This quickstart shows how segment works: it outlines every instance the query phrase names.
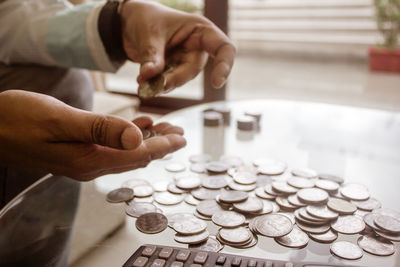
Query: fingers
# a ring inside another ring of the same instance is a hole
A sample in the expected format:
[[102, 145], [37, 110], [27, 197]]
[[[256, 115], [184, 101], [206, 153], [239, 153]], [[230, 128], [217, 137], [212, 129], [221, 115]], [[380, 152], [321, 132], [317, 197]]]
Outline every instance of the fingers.
[[132, 122], [141, 129], [145, 129], [151, 127], [153, 125], [153, 121], [150, 117], [146, 116], [142, 116], [133, 120]]
[[143, 40], [140, 44], [139, 50], [140, 58], [139, 63], [141, 64], [140, 69], [140, 73], [137, 79], [138, 83], [141, 83], [163, 72], [165, 65], [164, 56], [164, 52], [165, 40], [161, 37], [159, 32], [146, 32], [145, 36], [142, 36]]
[[162, 122], [152, 127], [152, 130], [156, 131], [158, 133], [163, 134], [161, 135], [174, 134], [182, 135], [184, 134], [184, 130], [180, 127], [172, 125], [171, 124], [166, 122]]

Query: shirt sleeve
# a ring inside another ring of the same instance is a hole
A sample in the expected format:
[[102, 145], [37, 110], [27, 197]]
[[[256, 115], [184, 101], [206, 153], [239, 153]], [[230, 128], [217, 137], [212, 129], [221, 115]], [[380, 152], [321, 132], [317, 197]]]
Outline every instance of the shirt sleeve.
[[99, 32], [99, 19], [105, 2], [94, 2], [73, 6], [66, 1], [56, 0], [9, 0], [0, 2], [0, 45], [0, 61], [7, 64], [17, 63], [28, 64], [37, 64], [50, 66], [73, 67], [114, 72], [123, 64], [123, 60], [115, 60], [107, 52]]

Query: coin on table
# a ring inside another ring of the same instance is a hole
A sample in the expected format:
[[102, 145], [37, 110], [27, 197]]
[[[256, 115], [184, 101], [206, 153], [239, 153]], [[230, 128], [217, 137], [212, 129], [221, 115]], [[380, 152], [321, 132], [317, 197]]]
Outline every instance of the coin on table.
[[287, 182], [290, 186], [301, 189], [304, 188], [310, 188], [314, 187], [315, 183], [312, 179], [310, 179], [302, 177], [297, 176], [293, 176], [287, 180]]
[[134, 186], [133, 192], [134, 190], [134, 195], [137, 197], [147, 197], [152, 195], [154, 191], [153, 187], [150, 185], [140, 185], [135, 187]]
[[296, 221], [295, 218], [294, 214], [291, 212], [287, 212], [279, 211], [277, 214], [283, 215], [290, 219], [290, 220], [292, 223], [294, 225]]
[[212, 176], [208, 176], [203, 178], [202, 181], [202, 186], [209, 189], [220, 189], [226, 187], [228, 183], [227, 182], [226, 175], [214, 175]]
[[345, 200], [336, 198], [332, 198], [328, 200], [327, 207], [333, 211], [338, 213], [342, 215], [350, 215], [354, 213], [357, 209], [357, 207], [353, 204]]
[[168, 185], [171, 182], [167, 180], [163, 180], [165, 181], [159, 181], [155, 183], [152, 184], [152, 186], [155, 192], [160, 192], [167, 191]]
[[291, 194], [293, 195], [289, 195], [288, 198], [287, 197], [289, 203], [294, 206], [299, 207], [303, 207], [307, 206], [307, 204], [300, 201], [297, 196], [296, 194]]
[[340, 187], [338, 183], [328, 180], [324, 180], [318, 179], [315, 183], [315, 185], [316, 187], [324, 190], [330, 192], [336, 192], [339, 188]]
[[230, 190], [222, 190], [219, 196], [219, 200], [226, 203], [232, 203], [241, 202], [247, 199], [248, 197], [248, 193], [242, 191]]
[[206, 167], [207, 171], [213, 174], [221, 174], [226, 173], [229, 168], [229, 166], [225, 163], [217, 161], [213, 161], [215, 162], [211, 162], [207, 163]]
[[130, 188], [119, 188], [114, 190], [113, 190], [107, 194], [106, 199], [108, 202], [112, 203], [116, 203], [125, 202], [130, 200], [134, 197], [134, 193], [132, 189]]
[[209, 236], [207, 240], [201, 243], [197, 244], [191, 244], [190, 243], [189, 248], [199, 249], [200, 250], [212, 252], [218, 252], [222, 250], [224, 246], [217, 240], [215, 236]]
[[208, 217], [201, 214], [196, 210], [193, 212], [193, 215], [199, 219], [206, 221], [211, 221], [211, 217]]
[[175, 181], [175, 185], [179, 188], [185, 190], [189, 190], [194, 189], [200, 186], [201, 184], [201, 180], [198, 176], [192, 175], [187, 175], [189, 176], [181, 177]]
[[192, 195], [189, 194], [185, 196], [184, 201], [188, 204], [193, 206], [197, 206], [200, 202], [201, 201], [197, 199], [192, 196]]
[[399, 221], [393, 217], [385, 215], [380, 215], [380, 216], [375, 218], [374, 220], [375, 224], [383, 230], [392, 233], [396, 234], [400, 233], [400, 221]]
[[318, 175], [319, 179], [328, 180], [341, 184], [344, 182], [344, 179], [341, 177], [335, 175], [322, 173]]
[[245, 218], [246, 217], [241, 214], [234, 211], [221, 211], [214, 213], [212, 216], [212, 220], [216, 225], [227, 228], [233, 228], [241, 225], [245, 222]]
[[202, 187], [201, 187], [191, 191], [191, 194], [197, 199], [202, 200], [211, 199], [215, 199], [221, 192], [221, 190], [213, 190]]
[[[258, 212], [254, 213], [255, 214], [261, 215], [271, 213], [274, 211], [274, 207], [271, 202], [270, 202], [266, 200], [262, 200], [263, 206], [262, 210]], [[274, 204], [276, 205], [275, 202]], [[278, 209], [279, 211], [279, 208]]]
[[400, 221], [400, 212], [397, 212], [397, 211], [386, 208], [380, 208], [373, 211], [373, 212], [377, 214], [383, 215], [390, 216]]
[[276, 197], [277, 196], [283, 196], [286, 194], [277, 191], [273, 189], [271, 184], [267, 184], [264, 188], [264, 191], [268, 194]]
[[128, 204], [129, 206], [131, 202], [140, 202], [153, 203], [154, 199], [151, 195], [150, 197], [136, 197], [132, 200], [129, 202], [126, 203]]
[[367, 200], [360, 201], [354, 200], [353, 200], [350, 202], [357, 206], [357, 208], [363, 210], [367, 211], [371, 211], [377, 209], [378, 209], [381, 207], [381, 203], [376, 199], [374, 198], [370, 198]]
[[186, 168], [185, 164], [178, 162], [173, 162], [169, 163], [165, 165], [165, 169], [170, 172], [181, 172], [185, 170]]
[[282, 174], [286, 171], [287, 167], [287, 164], [281, 161], [265, 158], [254, 159], [253, 164], [254, 166], [258, 167], [257, 172], [261, 174], [268, 175], [278, 175]]
[[122, 183], [121, 187], [125, 188], [129, 188], [133, 189], [137, 186], [144, 185], [150, 185], [150, 184], [147, 180], [141, 179], [134, 178], [136, 179], [131, 179], [126, 181]]
[[188, 218], [182, 221], [176, 221], [172, 226], [175, 231], [181, 234], [186, 235], [192, 235], [197, 234], [204, 231], [207, 227], [207, 223], [202, 220], [199, 219], [194, 217], [195, 218]]
[[166, 216], [162, 214], [154, 212], [150, 212], [152, 213], [146, 213], [141, 215], [136, 221], [136, 226], [138, 230], [144, 233], [151, 234], [158, 233], [166, 229], [168, 224], [168, 221]]
[[131, 203], [126, 209], [126, 213], [130, 216], [134, 217], [138, 217], [145, 213], [156, 212], [157, 208], [154, 204], [142, 202], [131, 202]]
[[182, 221], [189, 219], [195, 218], [193, 214], [189, 213], [174, 213], [172, 214], [168, 214], [166, 215], [168, 219], [168, 226], [173, 227], [173, 225], [175, 222]]
[[264, 199], [271, 200], [273, 200], [277, 197], [272, 195], [271, 195], [265, 192], [264, 187], [259, 187], [255, 189], [255, 193], [257, 197]]
[[224, 241], [235, 244], [242, 244], [246, 243], [252, 238], [252, 234], [251, 233], [247, 228], [243, 227], [239, 227], [235, 228], [222, 228], [218, 231], [219, 235]]
[[206, 171], [206, 164], [204, 163], [193, 163], [192, 165], [191, 163], [190, 170], [193, 172], [198, 173], [202, 174], [200, 173], [205, 173]]
[[234, 172], [233, 178], [236, 183], [246, 185], [252, 184], [256, 183], [257, 179], [257, 176], [251, 172], [245, 171], [239, 171], [235, 173]]
[[295, 211], [295, 213], [298, 212], [300, 217], [304, 218], [308, 222], [320, 222], [317, 224], [323, 224], [328, 222], [330, 220], [328, 219], [316, 217], [307, 212], [306, 207], [304, 207]]
[[257, 235], [253, 234], [252, 237], [248, 243], [242, 245], [238, 245], [238, 246], [230, 244], [232, 245], [229, 245], [235, 248], [245, 249], [250, 248], [256, 245], [257, 245], [258, 241], [258, 239]]
[[285, 235], [289, 233], [293, 229], [293, 225], [289, 218], [283, 215], [277, 214], [266, 214], [268, 215], [263, 215], [258, 217], [255, 223], [256, 228], [259, 233], [265, 236], [272, 237], [280, 237]]
[[324, 233], [318, 234], [309, 233], [309, 237], [315, 241], [321, 243], [330, 243], [334, 241], [338, 238], [338, 234], [335, 232], [331, 230], [328, 230], [328, 231]]
[[357, 242], [359, 246], [360, 247], [365, 251], [372, 254], [380, 256], [386, 256], [391, 255], [395, 252], [395, 248], [392, 242], [389, 241], [384, 238], [380, 237], [377, 237], [373, 235], [365, 235], [359, 237]]
[[365, 224], [363, 220], [357, 216], [349, 215], [345, 216], [340, 216], [336, 221], [331, 224], [332, 229], [340, 233], [345, 234], [356, 234], [362, 232], [365, 228]]
[[167, 191], [165, 192], [158, 192], [154, 194], [154, 200], [158, 203], [164, 205], [174, 205], [178, 204], [183, 201], [184, 197], [184, 195], [180, 194], [174, 194]]
[[[249, 197], [248, 199], [242, 202], [236, 203], [233, 204], [234, 209], [244, 213], [256, 213], [261, 211], [262, 209], [263, 211], [263, 202], [259, 199], [255, 197]], [[271, 209], [272, 211], [272, 207], [271, 205]]]
[[332, 220], [338, 218], [339, 214], [331, 210], [325, 205], [310, 205], [306, 207], [306, 211], [311, 215], [315, 217], [325, 219]]
[[217, 212], [224, 211], [222, 207], [214, 200], [203, 200], [198, 204], [196, 208], [199, 213], [205, 216], [210, 217], [215, 213]]
[[296, 218], [296, 225], [302, 230], [308, 233], [315, 234], [322, 234], [328, 232], [331, 226], [329, 225], [331, 224], [316, 225], [312, 225], [303, 223]]
[[375, 219], [379, 217], [380, 215], [380, 214], [372, 212], [365, 215], [364, 215], [363, 219], [366, 225], [371, 228], [375, 230], [381, 230], [375, 223]]
[[231, 167], [238, 167], [243, 165], [244, 164], [243, 160], [239, 157], [237, 156], [227, 155], [223, 155], [222, 157], [221, 155], [220, 161], [226, 164]]
[[306, 203], [309, 204], [320, 204], [325, 203], [328, 199], [329, 196], [327, 192], [321, 189], [317, 188], [304, 188], [306, 189], [302, 189], [297, 192], [297, 196], [301, 201]]
[[297, 228], [293, 228], [291, 232], [284, 236], [275, 238], [275, 241], [280, 244], [287, 247], [296, 248], [301, 248], [306, 247], [309, 241], [309, 238], [306, 233], [305, 233]]
[[355, 260], [361, 258], [363, 255], [362, 249], [358, 246], [354, 244], [347, 241], [337, 241], [331, 245], [330, 250], [333, 254], [341, 258], [349, 260]]
[[391, 241], [398, 242], [400, 242], [400, 234], [393, 234], [386, 232], [380, 230], [374, 229], [374, 232], [378, 235], [382, 237]]
[[293, 194], [297, 192], [298, 190], [298, 189], [289, 185], [288, 185], [286, 181], [273, 181], [271, 185], [274, 190], [281, 193], [288, 194]]
[[186, 192], [186, 191], [177, 187], [176, 188], [175, 182], [170, 182], [167, 187], [167, 190], [171, 193], [178, 194], [182, 194]]
[[208, 154], [194, 154], [189, 157], [189, 161], [192, 163], [206, 163], [211, 161], [212, 159], [212, 157]]
[[233, 181], [229, 183], [228, 182], [228, 187], [232, 189], [232, 190], [241, 191], [249, 192], [254, 190], [256, 188], [256, 184], [248, 184], [250, 185], [239, 184]]
[[290, 203], [289, 204], [288, 198], [280, 196], [277, 196], [275, 200], [278, 205], [283, 209], [289, 210], [291, 211], [296, 209], [298, 207], [296, 206], [295, 206]]
[[303, 177], [306, 178], [316, 178], [318, 174], [317, 173], [315, 170], [308, 168], [296, 168], [298, 169], [294, 169], [291, 171], [292, 175], [297, 176]]
[[358, 184], [350, 184], [341, 188], [340, 191], [341, 195], [342, 195], [347, 198], [353, 200], [366, 200], [368, 199], [370, 195], [367, 188], [365, 186]]
[[206, 230], [204, 230], [204, 231], [197, 234], [191, 235], [184, 235], [177, 233], [174, 238], [177, 242], [185, 244], [198, 244], [203, 242], [207, 240], [209, 236], [209, 232]]

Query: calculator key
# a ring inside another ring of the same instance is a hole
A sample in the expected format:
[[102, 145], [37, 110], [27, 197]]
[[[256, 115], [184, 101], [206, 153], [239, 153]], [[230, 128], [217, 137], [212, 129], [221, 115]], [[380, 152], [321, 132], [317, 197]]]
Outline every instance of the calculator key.
[[249, 259], [247, 266], [250, 267], [256, 267], [257, 265], [257, 261], [252, 259], [250, 261]]
[[232, 266], [236, 267], [240, 266], [241, 262], [241, 258], [239, 257], [234, 257], [231, 263]]
[[183, 263], [181, 262], [175, 261], [171, 263], [170, 267], [183, 267]]
[[294, 264], [290, 262], [286, 262], [288, 263], [285, 263], [284, 267], [294, 267]]
[[155, 259], [151, 265], [150, 267], [163, 267], [165, 264], [165, 260], [161, 259]]
[[189, 258], [190, 254], [190, 250], [180, 250], [177, 254], [176, 256], [176, 260], [181, 261], [185, 261]]
[[204, 252], [198, 252], [195, 257], [194, 259], [194, 263], [203, 264], [206, 262], [208, 255], [208, 253]]
[[173, 249], [171, 248], [163, 248], [160, 252], [158, 256], [163, 259], [167, 259], [172, 255], [173, 251]]
[[145, 266], [148, 260], [148, 258], [144, 257], [139, 257], [134, 261], [133, 266], [134, 267], [141, 267]]
[[142, 254], [143, 256], [150, 257], [153, 255], [156, 249], [156, 246], [152, 246], [154, 245], [151, 246], [147, 246], [143, 249]]
[[225, 263], [226, 257], [222, 255], [218, 257], [216, 261], [217, 264], [221, 265]]

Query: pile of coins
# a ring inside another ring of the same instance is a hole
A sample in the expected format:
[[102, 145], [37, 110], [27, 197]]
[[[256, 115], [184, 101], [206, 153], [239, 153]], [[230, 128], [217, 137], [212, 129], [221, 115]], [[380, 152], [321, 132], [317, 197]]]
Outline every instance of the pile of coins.
[[[137, 218], [136, 225], [139, 230], [145, 233], [158, 233], [168, 226], [176, 231], [174, 240], [192, 247], [218, 252], [226, 245], [238, 248], [248, 248], [256, 245], [260, 236], [272, 238], [279, 244], [291, 248], [301, 248], [306, 247], [310, 239], [322, 243], [331, 243], [331, 253], [345, 259], [360, 259], [364, 251], [375, 255], [386, 256], [395, 253], [394, 242], [400, 242], [400, 212], [382, 208], [378, 200], [372, 197], [365, 186], [358, 184], [344, 184], [343, 178], [327, 174], [320, 174], [309, 168], [288, 170], [287, 164], [273, 159], [261, 158], [254, 160], [251, 164], [247, 164], [238, 156], [224, 156], [213, 162], [211, 156], [203, 154], [189, 156], [190, 166], [180, 162], [167, 162], [165, 168], [168, 172], [175, 173], [175, 181], [168, 183], [162, 182], [151, 185], [146, 180], [136, 179], [128, 180], [121, 187], [109, 193], [106, 200], [113, 203], [120, 202], [127, 202], [126, 214]], [[165, 215], [160, 207], [167, 205], [176, 205], [184, 201], [193, 207], [193, 213], [177, 213]], [[360, 234], [357, 244], [346, 241], [336, 241], [338, 234], [351, 235]], [[214, 236], [210, 235], [205, 221], [210, 221], [220, 228]]]

